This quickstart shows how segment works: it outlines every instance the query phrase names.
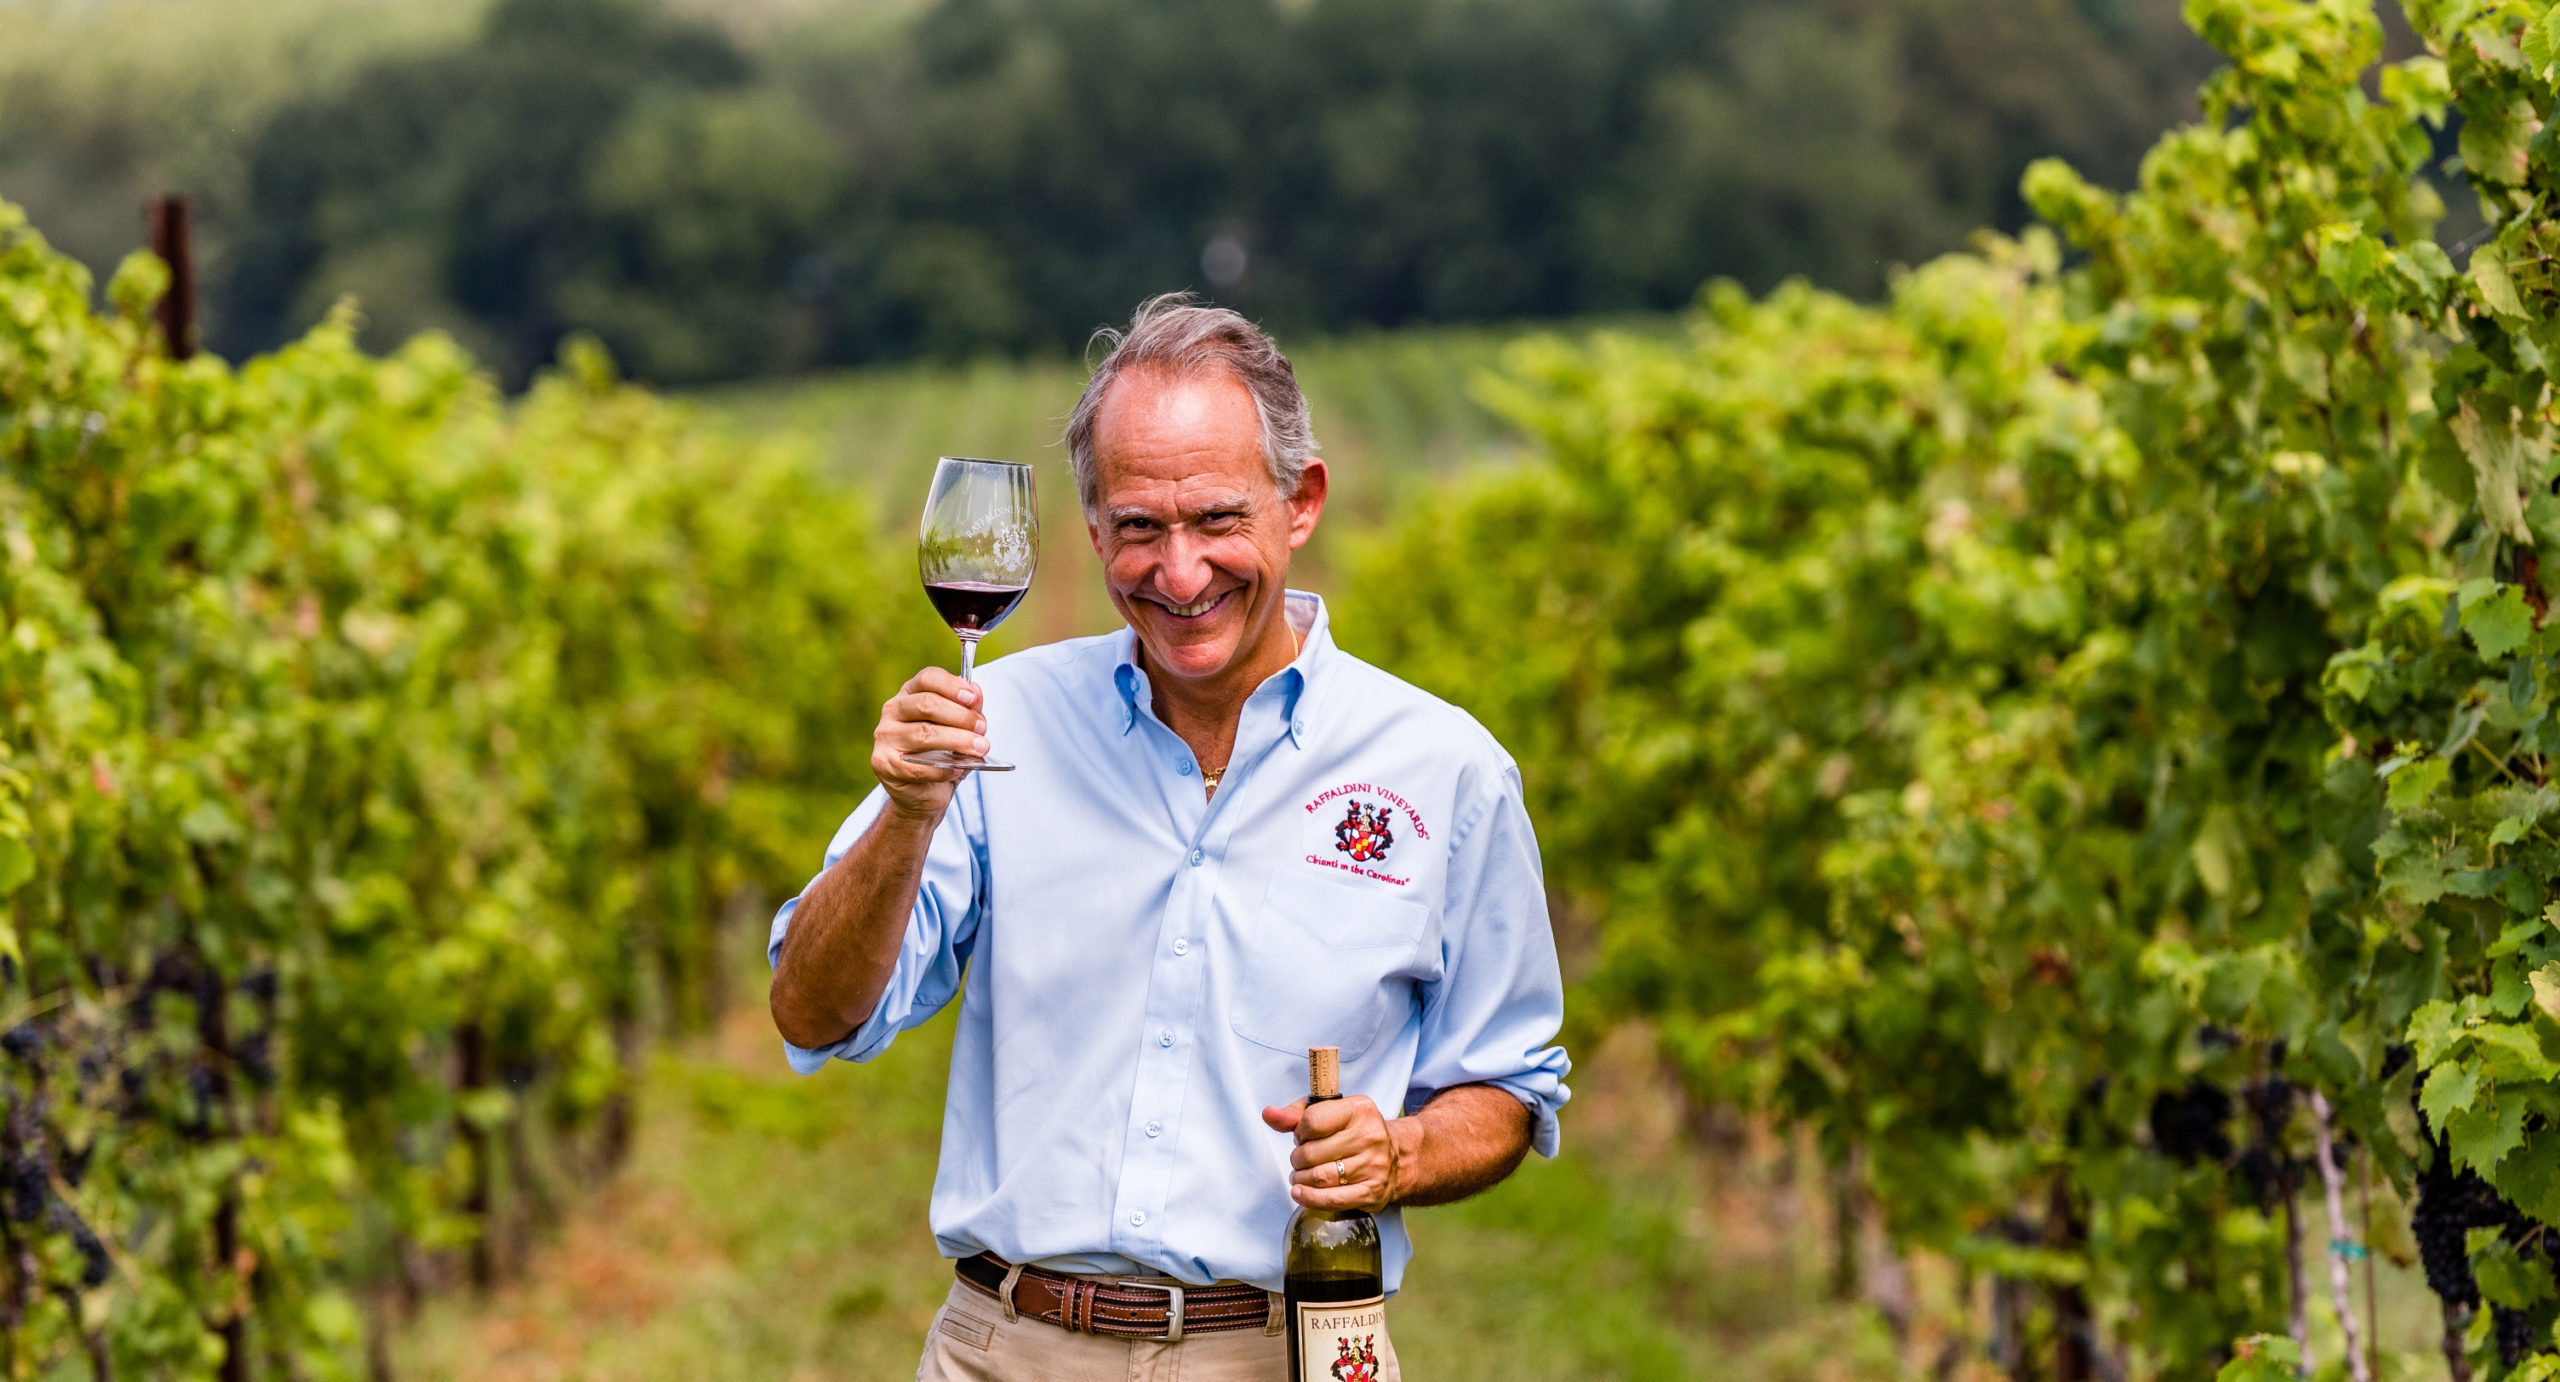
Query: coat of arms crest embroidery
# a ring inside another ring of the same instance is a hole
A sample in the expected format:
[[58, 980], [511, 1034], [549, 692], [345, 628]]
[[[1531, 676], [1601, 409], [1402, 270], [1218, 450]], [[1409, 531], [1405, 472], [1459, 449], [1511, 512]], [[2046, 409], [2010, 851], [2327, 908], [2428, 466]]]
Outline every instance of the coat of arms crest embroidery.
[[1389, 812], [1384, 806], [1370, 807], [1355, 799], [1349, 805], [1346, 815], [1335, 827], [1335, 849], [1349, 855], [1354, 861], [1365, 863], [1384, 858], [1394, 841]]

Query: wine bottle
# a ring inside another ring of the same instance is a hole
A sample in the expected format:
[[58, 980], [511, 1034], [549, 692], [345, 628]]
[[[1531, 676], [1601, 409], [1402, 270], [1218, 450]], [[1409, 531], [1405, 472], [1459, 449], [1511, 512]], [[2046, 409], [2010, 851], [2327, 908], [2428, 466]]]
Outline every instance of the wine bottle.
[[[1334, 1210], [1299, 1206], [1287, 1229], [1284, 1290], [1291, 1382], [1378, 1382], [1389, 1354], [1385, 1321], [1381, 1238], [1375, 1217], [1363, 1209]], [[1309, 1048], [1309, 1107], [1339, 1097], [1339, 1048]]]

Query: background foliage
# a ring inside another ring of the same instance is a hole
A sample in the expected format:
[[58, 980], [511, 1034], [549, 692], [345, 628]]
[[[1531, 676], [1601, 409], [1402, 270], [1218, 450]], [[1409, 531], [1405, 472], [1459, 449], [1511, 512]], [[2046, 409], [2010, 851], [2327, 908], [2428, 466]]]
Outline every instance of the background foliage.
[[[492, 4], [287, 8], [230, 26], [234, 0], [43, 0], [0, 13], [0, 185], [101, 269], [132, 243], [134, 204], [151, 191], [194, 191], [208, 239], [209, 342], [232, 358], [282, 345], [350, 292], [364, 300], [377, 350], [428, 326], [448, 330], [518, 386], [572, 328], [594, 331], [640, 375], [667, 383], [742, 377], [882, 358], [1069, 350], [1145, 295], [1188, 284], [1288, 330], [1673, 308], [1712, 273], [1764, 288], [1796, 273], [1853, 294], [1877, 291], [1889, 266], [1954, 248], [1974, 225], [2021, 223], [2016, 177], [2033, 156], [2064, 152], [2111, 184], [2129, 178], [2141, 147], [2183, 111], [2211, 53], [2183, 32], [2167, 0], [1864, 0], [1848, 5], [1690, 0], [957, 0], [661, 7], [653, 0], [498, 0]], [[197, 68], [159, 37], [174, 10], [207, 59]]]
[[868, 753], [833, 722], [923, 657], [917, 624], [884, 602], [868, 513], [788, 454], [708, 444], [681, 412], [616, 382], [591, 344], [509, 409], [450, 342], [426, 336], [387, 360], [359, 354], [344, 320], [240, 369], [159, 355], [144, 315], [166, 272], [138, 255], [111, 286], [114, 316], [91, 315], [87, 277], [0, 205], [0, 571], [7, 751], [0, 763], [0, 1012], [0, 1373], [36, 1377], [84, 1354], [98, 1373], [342, 1373], [361, 1361], [351, 1287], [418, 1277], [455, 1252], [486, 1277], [497, 1232], [534, 1192], [537, 1153], [609, 1165], [628, 1119], [618, 1096], [648, 1023], [698, 1013], [718, 987], [716, 922], [726, 901], [803, 877], [812, 836]]
[[[2553, 691], [2539, 544], [2552, 536], [2553, 195], [2560, 173], [2551, 126], [2560, 19], [2541, 3], [2412, 5], [2427, 52], [2379, 69], [2383, 30], [2365, 4], [2195, 0], [2189, 18], [2232, 62], [2205, 86], [2203, 122], [2168, 135], [2121, 198], [2052, 163], [2030, 170], [2026, 194], [2080, 256], [2068, 272], [2041, 231], [1913, 272], [1874, 310], [1795, 288], [1758, 303], [1719, 289], [1686, 340], [1525, 350], [1509, 407], [1543, 441], [1544, 463], [1476, 486], [1457, 513], [1413, 521], [1373, 556], [1393, 601], [1345, 614], [1414, 675], [1466, 697], [1525, 762], [1557, 875], [1602, 917], [1593, 999], [1663, 1020], [1697, 1087], [1805, 1121], [1902, 1242], [1943, 1250], [1994, 1281], [1995, 1350], [2056, 1375], [2197, 1375], [2247, 1332], [2296, 1335], [2326, 1283], [2322, 1244], [2361, 1252], [2354, 1221], [2323, 1225], [2314, 1141], [2333, 1129], [2408, 1199], [2457, 1355], [2543, 1377], [2552, 1347], [2551, 1239], [2560, 1209], [2560, 964], [2545, 766]], [[2437, 142], [2488, 228], [2449, 256], [2433, 238]]]

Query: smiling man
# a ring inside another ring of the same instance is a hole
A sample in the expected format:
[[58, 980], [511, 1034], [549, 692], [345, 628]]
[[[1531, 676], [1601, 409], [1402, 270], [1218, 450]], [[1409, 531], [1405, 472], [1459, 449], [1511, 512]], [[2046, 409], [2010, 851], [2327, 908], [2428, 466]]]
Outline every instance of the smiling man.
[[[1321, 599], [1286, 587], [1292, 556], [1316, 530], [1329, 485], [1291, 365], [1241, 316], [1174, 296], [1147, 302], [1093, 375], [1067, 429], [1075, 480], [1122, 632], [1050, 645], [988, 663], [975, 686], [928, 667], [882, 707], [871, 765], [881, 782], [837, 832], [823, 869], [772, 926], [772, 1012], [796, 1070], [873, 1057], [957, 997], [960, 1007], [930, 1226], [957, 1277], [927, 1339], [919, 1379], [1280, 1379], [1287, 1367], [1278, 1301], [1292, 1203], [1378, 1213], [1392, 1293], [1411, 1254], [1399, 1207], [1449, 1202], [1496, 1184], [1532, 1148], [1553, 1156], [1569, 1061], [1556, 1045], [1562, 994], [1534, 840], [1511, 759], [1469, 716], [1336, 648]], [[986, 753], [992, 729], [1018, 772], [960, 776], [904, 759], [927, 747]], [[1339, 1046], [1343, 1099], [1308, 1107], [1302, 1098], [1308, 1047]]]

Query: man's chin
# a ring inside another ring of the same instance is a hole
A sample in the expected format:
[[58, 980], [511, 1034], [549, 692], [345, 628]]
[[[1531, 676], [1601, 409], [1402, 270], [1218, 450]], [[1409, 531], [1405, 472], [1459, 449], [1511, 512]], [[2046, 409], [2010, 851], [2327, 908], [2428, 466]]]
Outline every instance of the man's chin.
[[1151, 664], [1162, 668], [1165, 673], [1178, 679], [1196, 681], [1215, 677], [1232, 665], [1239, 640], [1229, 630], [1223, 636], [1183, 630], [1179, 636], [1170, 636], [1159, 626], [1142, 637]]

